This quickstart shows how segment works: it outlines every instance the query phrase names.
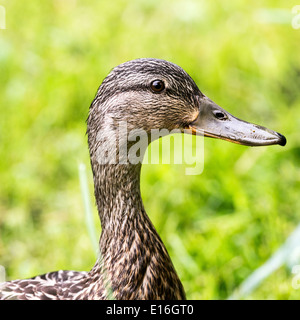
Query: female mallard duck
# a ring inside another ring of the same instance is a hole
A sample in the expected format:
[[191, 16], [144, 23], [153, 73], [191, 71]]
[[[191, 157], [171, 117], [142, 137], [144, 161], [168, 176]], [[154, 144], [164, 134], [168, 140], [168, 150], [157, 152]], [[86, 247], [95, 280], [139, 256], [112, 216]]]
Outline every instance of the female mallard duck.
[[[121, 64], [113, 69], [100, 86], [95, 98], [90, 107], [87, 123], [88, 142], [95, 187], [95, 196], [102, 227], [102, 232], [99, 245], [100, 257], [90, 272], [61, 271], [49, 273], [26, 280], [17, 280], [3, 283], [0, 287], [0, 298], [5, 299], [106, 299], [110, 297], [117, 299], [185, 299], [185, 292], [165, 247], [145, 211], [140, 192], [140, 179], [141, 163], [128, 162], [128, 154], [124, 153], [133, 143], [128, 137], [129, 132], [135, 129], [143, 129], [150, 139], [151, 129], [178, 129], [182, 131], [188, 129], [191, 134], [198, 134], [203, 132], [205, 136], [222, 139], [249, 146], [270, 145], [274, 144], [285, 145], [286, 139], [280, 134], [260, 126], [239, 120], [217, 105], [203, 94], [192, 79], [183, 69], [167, 61], [155, 59], [138, 59]], [[126, 123], [127, 132], [120, 131], [120, 123]], [[108, 153], [114, 155], [117, 161], [110, 161]]]

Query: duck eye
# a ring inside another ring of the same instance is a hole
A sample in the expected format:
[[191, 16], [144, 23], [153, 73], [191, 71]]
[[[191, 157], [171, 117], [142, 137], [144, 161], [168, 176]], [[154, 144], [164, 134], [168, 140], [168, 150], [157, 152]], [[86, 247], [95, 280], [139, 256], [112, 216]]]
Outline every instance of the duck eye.
[[153, 91], [158, 93], [163, 91], [165, 87], [164, 82], [161, 80], [155, 80], [151, 82], [151, 88]]

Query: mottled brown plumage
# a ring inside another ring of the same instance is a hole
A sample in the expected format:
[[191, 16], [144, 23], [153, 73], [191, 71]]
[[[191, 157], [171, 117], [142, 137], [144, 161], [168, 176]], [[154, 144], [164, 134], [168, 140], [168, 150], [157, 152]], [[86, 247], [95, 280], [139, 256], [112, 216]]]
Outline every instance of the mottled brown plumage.
[[[99, 244], [99, 257], [91, 272], [59, 271], [30, 279], [10, 281], [0, 285], [0, 299], [105, 299], [109, 298], [122, 299], [185, 299], [185, 293], [166, 249], [145, 211], [140, 192], [140, 178], [141, 164], [128, 161], [128, 153], [123, 151], [129, 149], [134, 142], [127, 138], [130, 131], [137, 129], [145, 131], [148, 138], [142, 147], [141, 154], [145, 151], [150, 140], [151, 129], [183, 130], [188, 128], [195, 132], [199, 129], [204, 129], [206, 135], [249, 145], [285, 143], [284, 137], [267, 129], [238, 120], [203, 95], [189, 75], [181, 68], [169, 62], [156, 59], [137, 59], [123, 64], [112, 70], [102, 83], [90, 108], [87, 124], [88, 143], [94, 180], [96, 202], [102, 227], [102, 232]], [[253, 131], [245, 133], [241, 129], [229, 128], [236, 123]], [[113, 163], [109, 154], [112, 150], [116, 151], [113, 155], [117, 161]], [[160, 84], [154, 88], [154, 80], [159, 80], [163, 85], [161, 91]], [[126, 122], [126, 131], [122, 125]], [[230, 135], [225, 135], [229, 129]]]

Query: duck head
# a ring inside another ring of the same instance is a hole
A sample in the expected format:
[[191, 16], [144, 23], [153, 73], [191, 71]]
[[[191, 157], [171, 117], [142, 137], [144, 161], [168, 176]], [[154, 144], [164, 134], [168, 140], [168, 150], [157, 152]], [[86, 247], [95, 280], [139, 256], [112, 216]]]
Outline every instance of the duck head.
[[90, 148], [99, 145], [95, 140], [109, 141], [111, 135], [121, 122], [126, 122], [128, 131], [140, 129], [150, 134], [152, 129], [166, 129], [170, 131], [176, 129], [194, 134], [200, 134], [205, 136], [224, 140], [248, 146], [258, 146], [278, 144], [283, 146], [287, 143], [284, 136], [270, 129], [238, 119], [212, 101], [201, 92], [191, 77], [180, 67], [167, 61], [156, 59], [144, 58], [126, 62], [114, 68], [102, 83], [91, 106], [88, 121], [88, 132]]

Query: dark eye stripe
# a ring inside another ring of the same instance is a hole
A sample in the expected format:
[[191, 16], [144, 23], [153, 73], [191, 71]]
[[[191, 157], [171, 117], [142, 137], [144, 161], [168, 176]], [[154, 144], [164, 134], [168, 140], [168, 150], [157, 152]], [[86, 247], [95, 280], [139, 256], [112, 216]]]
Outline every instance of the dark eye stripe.
[[[103, 103], [109, 99], [113, 96], [119, 94], [119, 93], [134, 92], [153, 92], [153, 90], [151, 90], [151, 86], [142, 84], [135, 84], [131, 86], [130, 85], [126, 86], [119, 86], [112, 88], [111, 86], [108, 91], [106, 87], [105, 89], [107, 90], [101, 92], [101, 87], [97, 94], [98, 96], [96, 100], [100, 102], [98, 103]], [[191, 96], [187, 94], [184, 90], [180, 90], [180, 88], [177, 88], [177, 90], [172, 89], [174, 88], [169, 88], [165, 87], [161, 92], [165, 93], [169, 96], [174, 99], [179, 98], [184, 98], [191, 102], [191, 103], [194, 101], [191, 101]]]

